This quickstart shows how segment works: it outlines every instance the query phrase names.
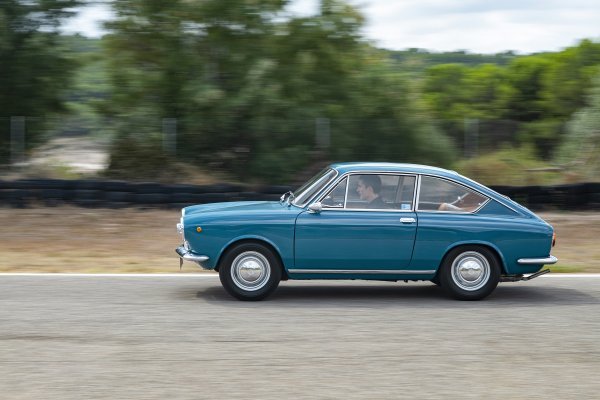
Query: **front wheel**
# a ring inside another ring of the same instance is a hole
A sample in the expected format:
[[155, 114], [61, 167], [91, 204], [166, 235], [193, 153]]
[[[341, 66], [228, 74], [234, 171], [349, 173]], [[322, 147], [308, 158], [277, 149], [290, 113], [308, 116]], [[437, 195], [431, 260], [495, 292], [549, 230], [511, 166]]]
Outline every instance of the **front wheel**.
[[219, 274], [221, 282], [223, 286], [229, 294], [241, 300], [262, 300], [272, 293], [277, 287], [281, 279], [282, 271], [281, 263], [277, 257], [270, 249], [263, 245], [256, 243], [244, 243], [236, 246], [228, 251], [224, 256], [219, 269]]
[[467, 246], [454, 249], [448, 253], [443, 262], [440, 273], [440, 282], [443, 289], [450, 295], [460, 300], [479, 300], [491, 294], [498, 284], [500, 277], [500, 264], [495, 254], [487, 248], [479, 246]]

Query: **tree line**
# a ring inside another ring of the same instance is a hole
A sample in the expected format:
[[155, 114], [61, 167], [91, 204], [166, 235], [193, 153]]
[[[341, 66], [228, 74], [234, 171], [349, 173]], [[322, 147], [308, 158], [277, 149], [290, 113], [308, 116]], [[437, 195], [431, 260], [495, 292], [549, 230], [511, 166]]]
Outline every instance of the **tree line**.
[[[0, 8], [0, 123], [0, 157], [7, 159], [10, 116], [47, 116], [61, 113], [91, 120], [97, 131], [114, 136], [109, 174], [120, 177], [151, 176], [175, 160], [227, 171], [236, 179], [288, 182], [294, 174], [316, 160], [377, 160], [426, 163], [452, 168], [459, 165], [474, 131], [482, 151], [499, 151], [499, 143], [514, 149], [532, 149], [526, 154], [541, 162], [579, 163], [582, 153], [572, 150], [589, 140], [589, 121], [581, 116], [594, 107], [594, 79], [600, 72], [600, 44], [587, 39], [563, 51], [522, 56], [509, 52], [493, 55], [474, 55], [462, 52], [436, 53], [415, 49], [400, 52], [374, 48], [360, 34], [364, 19], [357, 10], [342, 0], [322, 0], [316, 15], [305, 17], [287, 15], [285, 0], [212, 0], [198, 1], [122, 0], [110, 3], [116, 17], [105, 25], [109, 33], [99, 40], [60, 35], [59, 26], [79, 2], [75, 0], [5, 0]], [[176, 154], [164, 150], [162, 122], [167, 117], [176, 128]], [[321, 129], [327, 140], [319, 144], [314, 129]], [[28, 129], [31, 145], [35, 144], [36, 129]]]

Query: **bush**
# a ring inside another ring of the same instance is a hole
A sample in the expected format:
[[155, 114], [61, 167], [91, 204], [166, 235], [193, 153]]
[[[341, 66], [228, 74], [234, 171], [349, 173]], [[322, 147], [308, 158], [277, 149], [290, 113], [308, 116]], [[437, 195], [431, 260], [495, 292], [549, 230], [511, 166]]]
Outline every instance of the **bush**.
[[536, 158], [534, 150], [530, 147], [522, 147], [517, 149], [509, 148], [477, 157], [457, 162], [454, 168], [460, 173], [487, 185], [539, 185], [556, 183], [561, 180], [561, 176], [551, 165]]
[[169, 164], [169, 159], [165, 154], [162, 148], [162, 144], [158, 139], [150, 138], [143, 140], [139, 140], [129, 135], [117, 138], [112, 145], [109, 166], [106, 173], [109, 178], [127, 179], [131, 178], [145, 180], [147, 179], [154, 180], [162, 173]]

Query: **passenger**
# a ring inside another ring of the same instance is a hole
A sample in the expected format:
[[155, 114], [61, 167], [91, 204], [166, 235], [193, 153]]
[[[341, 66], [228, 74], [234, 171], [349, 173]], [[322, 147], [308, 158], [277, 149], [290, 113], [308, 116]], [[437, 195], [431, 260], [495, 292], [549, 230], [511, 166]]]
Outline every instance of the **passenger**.
[[471, 212], [477, 209], [481, 206], [481, 203], [477, 202], [478, 198], [477, 196], [473, 196], [472, 193], [466, 193], [461, 196], [459, 196], [457, 200], [452, 203], [441, 203], [437, 210], [442, 211], [448, 211], [467, 212]]
[[438, 208], [439, 211], [464, 211], [463, 208], [457, 206], [451, 203], [441, 203], [439, 207]]

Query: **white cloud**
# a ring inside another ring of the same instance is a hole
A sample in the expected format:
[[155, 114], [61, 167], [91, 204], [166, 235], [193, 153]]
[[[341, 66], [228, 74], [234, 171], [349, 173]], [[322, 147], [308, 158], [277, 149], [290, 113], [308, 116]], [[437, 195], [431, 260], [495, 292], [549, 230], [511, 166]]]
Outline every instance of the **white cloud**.
[[[481, 53], [493, 53], [509, 50], [525, 53], [545, 51], [554, 51], [576, 44], [578, 40], [585, 38], [600, 39], [600, 1], [596, 0], [504, 0], [500, 2], [485, 0], [349, 0], [368, 18], [364, 31], [368, 40], [381, 47], [392, 49], [403, 49], [416, 47], [439, 51], [465, 50]], [[96, 4], [82, 9], [79, 15], [68, 22], [63, 31], [70, 33], [81, 32], [89, 36], [101, 36], [104, 32], [101, 27], [101, 21], [111, 19], [112, 13], [106, 5]], [[297, 15], [307, 16], [317, 12], [319, 0], [293, 0], [287, 10]]]
[[378, 0], [353, 0], [367, 17], [365, 35], [381, 47], [393, 49], [401, 49], [417, 47], [440, 51], [465, 50], [482, 53], [494, 53], [507, 50], [514, 50], [521, 53], [558, 50], [571, 45], [584, 38], [600, 39], [600, 2], [587, 0], [572, 0], [568, 2], [555, 0], [542, 1], [526, 0], [507, 0], [500, 2], [493, 2], [482, 0], [431, 0], [427, 1], [411, 0], [392, 1]]
[[106, 33], [102, 26], [103, 22], [109, 20], [114, 16], [109, 6], [105, 4], [93, 4], [80, 9], [77, 15], [67, 21], [63, 26], [62, 31], [69, 34], [80, 33], [86, 36], [93, 37], [99, 37]]

